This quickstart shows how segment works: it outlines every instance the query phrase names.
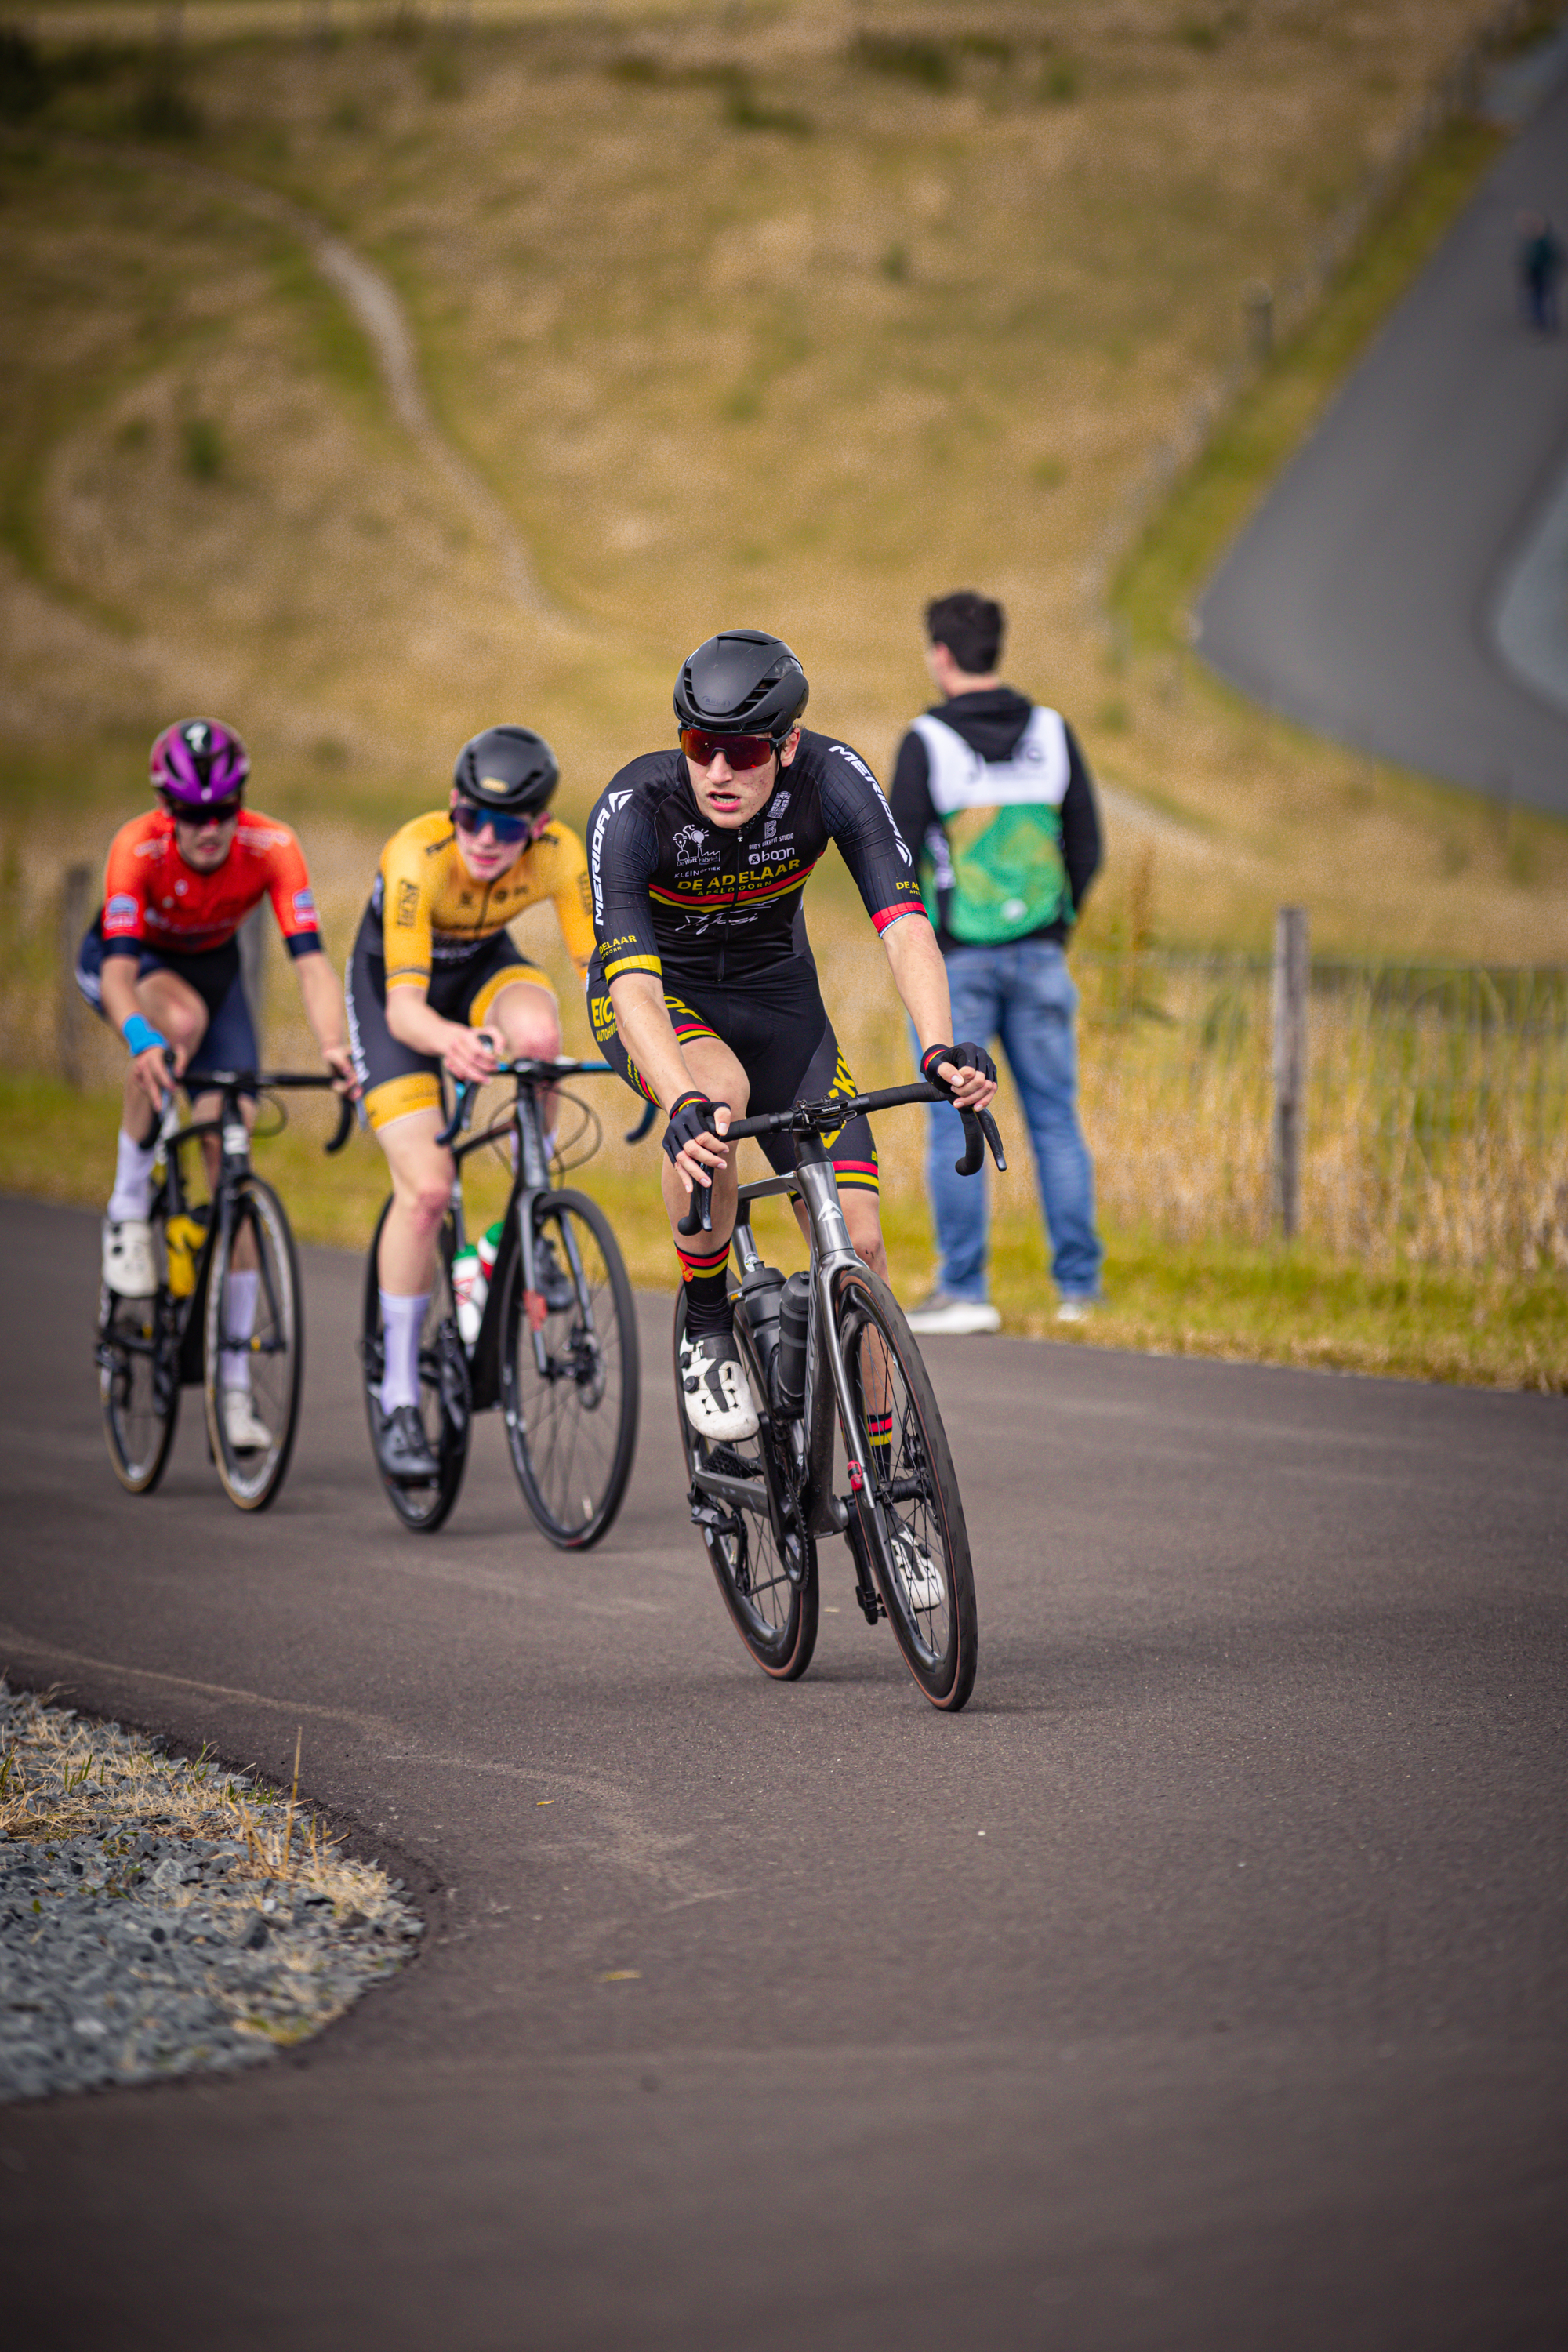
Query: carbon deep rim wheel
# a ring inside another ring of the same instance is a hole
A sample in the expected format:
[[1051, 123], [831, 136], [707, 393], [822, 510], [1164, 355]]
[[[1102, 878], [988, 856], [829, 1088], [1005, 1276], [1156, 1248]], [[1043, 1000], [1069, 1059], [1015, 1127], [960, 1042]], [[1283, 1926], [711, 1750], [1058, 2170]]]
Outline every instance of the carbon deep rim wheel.
[[[100, 1404], [110, 1460], [119, 1481], [132, 1494], [149, 1494], [157, 1486], [167, 1463], [177, 1427], [180, 1395], [178, 1310], [163, 1282], [153, 1297], [132, 1300], [101, 1290], [97, 1352]], [[153, 1213], [154, 1256], [163, 1262], [163, 1216]]]
[[367, 1257], [361, 1351], [373, 1454], [383, 1487], [398, 1518], [413, 1532], [435, 1532], [449, 1515], [461, 1486], [472, 1428], [467, 1361], [458, 1333], [450, 1281], [455, 1231], [448, 1217], [440, 1231], [435, 1286], [421, 1329], [419, 1349], [420, 1416], [439, 1469], [437, 1480], [412, 1487], [389, 1479], [382, 1469], [375, 1441], [381, 1418], [378, 1395], [384, 1367], [378, 1268], [381, 1234], [391, 1203], [390, 1199], [381, 1212]]
[[944, 1712], [961, 1710], [972, 1694], [977, 1662], [977, 1614], [969, 1543], [956, 1475], [930, 1378], [900, 1309], [887, 1286], [868, 1270], [857, 1267], [841, 1276], [835, 1291], [838, 1335], [861, 1427], [845, 1439], [864, 1466], [866, 1482], [855, 1503], [889, 1622], [912, 1676], [931, 1702]]
[[639, 1353], [634, 1298], [613, 1230], [599, 1205], [584, 1194], [563, 1190], [539, 1196], [533, 1205], [534, 1234], [551, 1241], [558, 1276], [571, 1285], [572, 1302], [552, 1307], [541, 1292], [530, 1301], [523, 1288], [521, 1246], [511, 1253], [500, 1311], [501, 1401], [512, 1465], [525, 1500], [541, 1530], [561, 1549], [583, 1550], [596, 1543], [613, 1523], [625, 1495], [635, 1456], [639, 1409]]
[[[792, 1681], [805, 1674], [818, 1635], [820, 1595], [815, 1539], [806, 1535], [797, 1540], [789, 1558], [780, 1550], [769, 1513], [764, 1509], [724, 1512], [722, 1524], [700, 1528], [724, 1603], [745, 1647], [763, 1670], [776, 1681]], [[684, 1298], [678, 1301], [673, 1333], [677, 1423], [690, 1476], [699, 1466], [755, 1482], [761, 1503], [769, 1472], [763, 1450], [771, 1442], [771, 1425], [765, 1419], [757, 1436], [721, 1447], [700, 1437], [687, 1419], [681, 1388], [679, 1352], [684, 1332]], [[767, 1392], [741, 1307], [736, 1307], [735, 1336], [756, 1397]]]
[[[303, 1335], [298, 1261], [291, 1231], [279, 1195], [262, 1179], [247, 1175], [235, 1191], [231, 1223], [215, 1241], [206, 1293], [204, 1340], [204, 1391], [210, 1447], [221, 1483], [235, 1507], [248, 1511], [263, 1510], [273, 1501], [286, 1477], [298, 1424], [303, 1367]], [[257, 1276], [255, 1316], [247, 1344], [241, 1339], [249, 1374], [249, 1396], [254, 1422], [268, 1434], [266, 1445], [238, 1450], [230, 1441], [222, 1377], [225, 1343], [237, 1336], [228, 1324], [227, 1276], [254, 1269]], [[251, 1266], [234, 1267], [235, 1258], [248, 1258]]]

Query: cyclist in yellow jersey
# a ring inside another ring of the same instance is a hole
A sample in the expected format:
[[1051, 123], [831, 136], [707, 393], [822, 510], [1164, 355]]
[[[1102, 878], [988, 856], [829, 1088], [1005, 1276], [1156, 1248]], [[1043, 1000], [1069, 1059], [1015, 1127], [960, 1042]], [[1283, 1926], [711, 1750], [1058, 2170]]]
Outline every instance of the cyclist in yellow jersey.
[[436, 1139], [443, 1122], [440, 1071], [480, 1082], [493, 1075], [499, 1058], [554, 1055], [562, 1050], [558, 1002], [546, 974], [522, 958], [504, 926], [531, 904], [552, 900], [569, 953], [584, 977], [595, 944], [585, 857], [581, 839], [547, 813], [560, 773], [551, 747], [527, 729], [500, 725], [474, 737], [458, 753], [448, 809], [415, 818], [388, 841], [348, 968], [346, 995], [352, 1052], [371, 1122], [388, 1160], [395, 1197], [383, 1232], [378, 1269], [385, 1349], [378, 1447], [387, 1475], [416, 1483], [437, 1474], [417, 1410], [419, 1333], [432, 1289], [438, 1230], [452, 1192], [453, 1160]]

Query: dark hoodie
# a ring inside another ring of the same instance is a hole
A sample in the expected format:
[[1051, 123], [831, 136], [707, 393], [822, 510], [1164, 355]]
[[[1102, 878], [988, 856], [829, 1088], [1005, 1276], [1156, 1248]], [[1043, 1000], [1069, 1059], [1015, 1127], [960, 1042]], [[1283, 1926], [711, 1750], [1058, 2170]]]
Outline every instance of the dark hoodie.
[[[1068, 890], [1068, 911], [1023, 937], [1065, 942], [1101, 859], [1101, 835], [1090, 776], [1070, 726], [1066, 731], [1070, 776], [1060, 808], [1061, 852]], [[1009, 760], [1022, 737], [1034, 707], [1028, 699], [1007, 687], [965, 694], [931, 707], [930, 714], [952, 728], [983, 759], [994, 761]], [[900, 832], [925, 864], [940, 871], [944, 863], [942, 822], [931, 798], [927, 746], [912, 728], [900, 744], [889, 799]], [[936, 933], [944, 954], [970, 943], [952, 938], [939, 919]]]

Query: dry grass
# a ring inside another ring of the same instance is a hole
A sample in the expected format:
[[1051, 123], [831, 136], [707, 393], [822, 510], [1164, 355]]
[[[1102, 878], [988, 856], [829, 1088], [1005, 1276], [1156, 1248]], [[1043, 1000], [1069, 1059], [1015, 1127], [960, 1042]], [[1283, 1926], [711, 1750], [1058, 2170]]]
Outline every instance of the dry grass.
[[259, 801], [317, 828], [323, 806], [380, 833], [440, 787], [456, 740], [503, 711], [532, 719], [563, 751], [565, 813], [580, 814], [614, 765], [665, 733], [672, 658], [721, 618], [760, 614], [800, 644], [814, 679], [814, 710], [881, 764], [924, 691], [918, 608], [933, 589], [979, 577], [1009, 602], [1018, 680], [1064, 702], [1112, 791], [1110, 873], [1088, 915], [1091, 941], [1118, 919], [1137, 841], [1159, 841], [1166, 939], [1260, 944], [1280, 898], [1306, 898], [1325, 947], [1545, 960], [1568, 954], [1568, 835], [1542, 824], [1504, 837], [1464, 798], [1390, 776], [1189, 688], [1167, 660], [1118, 668], [1087, 609], [1083, 582], [1110, 513], [1238, 348], [1242, 288], [1300, 272], [1340, 206], [1396, 142], [1424, 93], [1489, 9], [1479, 0], [1344, 0], [1212, 12], [1119, 5], [671, 11], [637, 26], [587, 15], [451, 42], [434, 33], [207, 50], [184, 69], [205, 133], [163, 145], [298, 194], [390, 273], [409, 306], [435, 409], [521, 530], [563, 622], [542, 625], [510, 605], [467, 512], [391, 417], [362, 340], [289, 237], [176, 174], [54, 143], [57, 126], [123, 142], [143, 65], [72, 86], [0, 163], [0, 327], [12, 357], [0, 394], [0, 800], [28, 869], [100, 851], [112, 820], [137, 804], [144, 740], [173, 709], [221, 704], [254, 739]]

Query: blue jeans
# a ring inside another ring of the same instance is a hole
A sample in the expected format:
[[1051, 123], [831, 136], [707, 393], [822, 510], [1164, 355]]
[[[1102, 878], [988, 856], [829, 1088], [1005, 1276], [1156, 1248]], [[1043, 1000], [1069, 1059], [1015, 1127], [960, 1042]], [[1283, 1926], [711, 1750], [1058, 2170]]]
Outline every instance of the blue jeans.
[[[1094, 1226], [1092, 1165], [1078, 1122], [1075, 1021], [1079, 997], [1060, 946], [1037, 939], [1010, 946], [959, 948], [946, 955], [955, 1042], [1000, 1039], [1024, 1106], [1036, 1156], [1044, 1219], [1052, 1248], [1052, 1276], [1062, 1297], [1097, 1297], [1103, 1252]], [[989, 1162], [976, 1177], [960, 1177], [952, 1165], [963, 1154], [963, 1125], [954, 1108], [932, 1105], [929, 1117], [928, 1181], [942, 1258], [940, 1286], [944, 1296], [969, 1300], [985, 1299], [989, 1219]]]

